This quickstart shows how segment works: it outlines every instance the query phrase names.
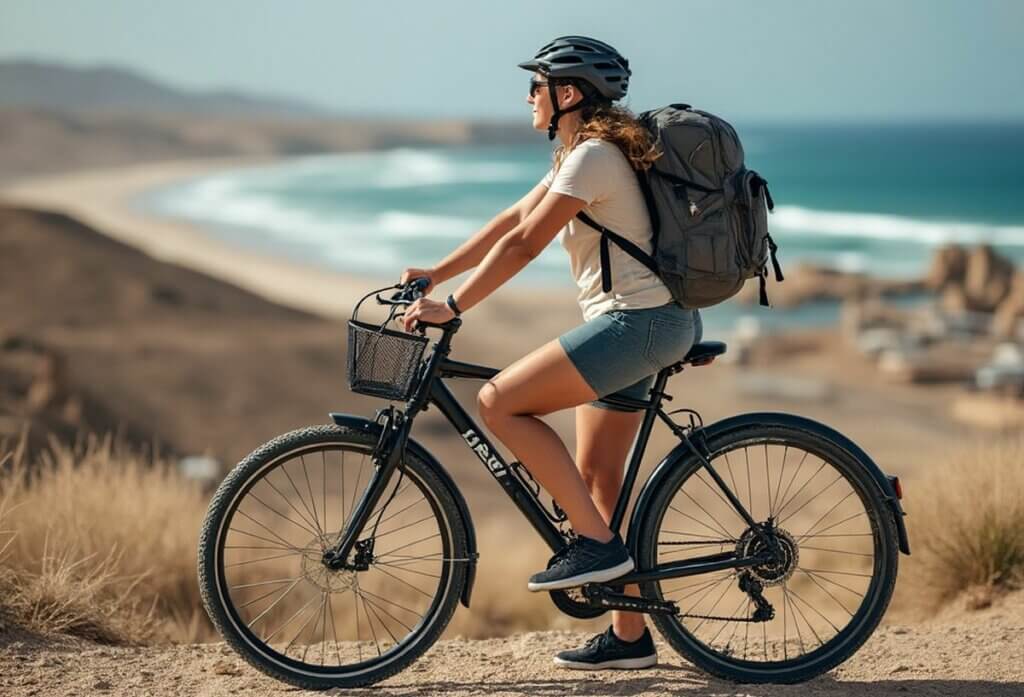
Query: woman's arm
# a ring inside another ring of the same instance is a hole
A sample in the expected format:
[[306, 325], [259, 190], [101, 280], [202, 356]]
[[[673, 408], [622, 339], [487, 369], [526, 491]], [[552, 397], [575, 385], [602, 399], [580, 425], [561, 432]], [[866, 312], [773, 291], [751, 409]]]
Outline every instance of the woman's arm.
[[539, 183], [517, 202], [497, 215], [479, 231], [436, 265], [433, 270], [435, 282], [440, 283], [456, 276], [463, 272], [476, 266], [481, 262], [497, 241], [522, 222], [543, 198], [548, 188]]
[[563, 194], [548, 192], [529, 215], [496, 243], [468, 279], [453, 294], [457, 306], [464, 312], [481, 301], [515, 275], [544, 250], [555, 236], [587, 204], [583, 200]]

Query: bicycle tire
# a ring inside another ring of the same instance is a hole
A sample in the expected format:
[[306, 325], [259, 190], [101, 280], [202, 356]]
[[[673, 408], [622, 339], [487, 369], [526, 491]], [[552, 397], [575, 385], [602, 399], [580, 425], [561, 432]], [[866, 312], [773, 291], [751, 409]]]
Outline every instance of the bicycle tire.
[[[226, 477], [212, 498], [199, 538], [198, 577], [204, 606], [211, 620], [225, 641], [253, 667], [279, 680], [301, 688], [319, 690], [342, 687], [359, 687], [376, 683], [405, 669], [434, 644], [449, 623], [459, 599], [466, 577], [466, 564], [461, 562], [468, 554], [467, 532], [460, 512], [448, 487], [434, 472], [431, 466], [407, 450], [402, 465], [404, 473], [423, 493], [439, 522], [445, 553], [440, 595], [430, 604], [429, 613], [411, 634], [388, 650], [386, 660], [360, 662], [360, 667], [342, 666], [328, 667], [302, 664], [289, 660], [286, 649], [284, 656], [243, 627], [225, 582], [223, 542], [227, 535], [226, 525], [252, 485], [262, 474], [271, 472], [276, 463], [284, 463], [290, 454], [316, 452], [318, 448], [345, 446], [368, 454], [375, 446], [376, 438], [364, 432], [338, 425], [321, 425], [296, 430], [277, 437], [258, 448], [240, 462]], [[327, 653], [327, 618], [325, 613], [321, 654]], [[330, 619], [333, 630], [335, 609], [332, 602]], [[335, 649], [340, 645], [335, 635]]]
[[[774, 423], [742, 427], [711, 436], [706, 444], [710, 462], [715, 463], [721, 454], [764, 444], [766, 473], [768, 468], [768, 444], [796, 448], [819, 455], [839, 472], [864, 505], [869, 524], [874, 554], [871, 578], [862, 602], [848, 624], [832, 638], [798, 660], [769, 661], [767, 656], [769, 641], [765, 636], [765, 662], [747, 660], [746, 646], [743, 659], [729, 655], [732, 636], [720, 652], [697, 638], [678, 616], [656, 614], [652, 619], [661, 634], [678, 653], [703, 670], [717, 677], [740, 683], [794, 683], [806, 681], [839, 665], [857, 651], [875, 630], [891, 600], [898, 570], [898, 539], [893, 514], [866, 467], [849, 452], [821, 434], [781, 423]], [[683, 458], [665, 480], [645, 510], [639, 513], [638, 559], [642, 569], [657, 565], [659, 530], [676, 494], [704, 470], [699, 459], [691, 454]], [[642, 583], [642, 595], [663, 600], [661, 582]], [[788, 643], [784, 627], [782, 644]], [[772, 488], [769, 476], [769, 497]]]

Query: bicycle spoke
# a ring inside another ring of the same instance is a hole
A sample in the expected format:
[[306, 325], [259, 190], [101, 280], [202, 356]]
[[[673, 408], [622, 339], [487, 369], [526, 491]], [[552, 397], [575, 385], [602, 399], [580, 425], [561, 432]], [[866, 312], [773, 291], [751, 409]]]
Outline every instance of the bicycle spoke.
[[750, 471], [748, 448], [744, 447], [744, 455], [746, 464], [748, 496], [748, 513], [752, 516], [754, 516], [754, 512], [752, 504], [752, 486]]
[[[307, 608], [310, 604], [316, 600], [316, 596], [312, 597], [303, 605], [287, 620], [273, 632], [262, 640], [265, 644], [269, 644], [271, 638], [272, 638], [292, 621], [297, 616]], [[255, 625], [255, 620], [251, 623]]]
[[329, 615], [334, 639], [335, 651], [338, 661], [340, 667], [343, 663], [340, 651], [340, 643], [337, 635], [335, 618], [333, 606], [333, 594], [328, 594]]
[[[299, 549], [279, 535], [276, 532], [241, 510], [236, 510], [236, 512], [248, 519], [272, 535], [289, 548], [295, 549]], [[259, 538], [269, 542], [266, 538]], [[245, 532], [240, 530], [235, 530], [238, 532]]]
[[[778, 483], [774, 497], [774, 503], [778, 504], [780, 500], [779, 497], [786, 469], [788, 452], [789, 447], [787, 444], [784, 448], [783, 460]], [[774, 519], [776, 516], [776, 511], [774, 507], [770, 511], [770, 517]]]
[[319, 519], [315, 502], [315, 496], [313, 493], [307, 468], [306, 464], [304, 460], [304, 456], [300, 453], [300, 460], [305, 480], [307, 485], [307, 489], [310, 495], [310, 504], [312, 508], [314, 519], [317, 524], [317, 529], [320, 533], [322, 538], [324, 535], [324, 529], [319, 524]]
[[772, 489], [769, 469], [767, 441], [764, 445], [765, 457], [765, 469], [767, 485], [766, 487], [768, 496], [768, 501], [769, 505], [768, 508], [769, 512], [768, 517], [773, 517], [772, 513], [774, 509], [772, 494]]
[[440, 537], [440, 532], [426, 537], [422, 538], [393, 549], [381, 554], [375, 555], [376, 559], [384, 558], [392, 553], [415, 545], [428, 540]]
[[317, 518], [312, 512], [297, 488], [287, 469], [287, 463], [278, 468], [285, 476], [296, 495], [301, 505], [312, 518], [314, 528], [321, 532]]
[[403, 622], [392, 615], [383, 607], [370, 600], [360, 592], [360, 596], [363, 602], [373, 607], [383, 613], [406, 629], [407, 632], [412, 633], [413, 630]]
[[317, 532], [295, 521], [289, 517], [281, 513], [258, 498], [254, 493], [250, 492], [248, 495], [276, 515], [282, 518], [303, 530], [317, 537]]
[[[835, 602], [852, 618], [854, 613], [851, 611], [826, 588], [821, 584], [813, 574], [806, 574], [813, 582]], [[828, 580], [823, 578], [824, 580]]]
[[426, 521], [433, 519], [434, 517], [433, 513], [432, 513], [416, 521], [388, 531], [383, 533], [378, 533], [374, 535], [374, 540], [379, 540], [380, 538], [413, 526]]
[[[370, 628], [378, 656], [382, 655], [379, 642], [368, 610], [372, 610], [372, 608], [368, 606], [366, 601], [361, 592], [357, 590], [356, 593], [360, 598], [364, 605], [364, 612], [367, 617], [367, 622]], [[388, 629], [374, 609], [373, 614], [384, 627]]]
[[[319, 616], [319, 609], [318, 607], [300, 627], [296, 634], [286, 646], [282, 654], [287, 655], [288, 651], [301, 634], [302, 632], [309, 623], [309, 621]], [[303, 662], [305, 658], [305, 653], [303, 656]], [[314, 634], [315, 632], [315, 625], [314, 627]], [[315, 601], [315, 595], [313, 599]], [[323, 601], [321, 598], [321, 604]], [[308, 651], [308, 644], [307, 649]]]
[[[809, 452], [805, 451], [803, 456], [797, 466], [781, 497], [776, 497], [776, 502], [783, 501], [783, 502], [787, 501], [787, 496], [792, 486], [798, 477], [807, 458], [810, 454]], [[781, 504], [779, 508], [776, 512], [777, 516], [781, 511]]]
[[777, 516], [781, 517], [783, 511], [795, 500], [796, 500], [803, 491], [817, 476], [825, 467], [827, 464], [823, 459], [820, 466], [810, 478], [802, 484], [800, 488], [794, 493], [792, 497], [783, 503], [779, 508], [777, 512]]
[[[249, 532], [244, 530], [234, 528], [230, 528], [229, 532], [248, 536], [275, 545], [268, 549], [286, 549], [290, 550], [294, 553], [302, 554], [305, 551], [288, 543], [282, 545], [278, 544], [273, 540]], [[266, 549], [262, 547], [258, 547], [261, 549]]]
[[[726, 585], [722, 593], [718, 597], [713, 605], [705, 612], [700, 614], [713, 615], [715, 610], [731, 588], [729, 585]], [[691, 631], [695, 634], [702, 625], [707, 622], [707, 617], [701, 619], [701, 622]]]
[[681, 613], [683, 615], [691, 614], [692, 610], [708, 595], [718, 586], [722, 583], [731, 579], [733, 575], [729, 575], [714, 584], [689, 607], [686, 611]]
[[721, 493], [716, 487], [712, 487], [711, 483], [707, 482], [704, 478], [702, 472], [698, 471], [696, 474], [697, 479], [703, 483], [706, 487], [713, 492], [724, 505], [725, 503], [726, 509], [733, 511], [743, 524], [746, 524], [741, 514], [736, 509]]
[[805, 545], [800, 549], [819, 551], [823, 552], [856, 556], [864, 558], [872, 559], [875, 555], [869, 554], [824, 548], [807, 546]]
[[324, 513], [324, 529], [329, 530], [327, 509], [327, 468], [325, 451], [321, 450], [322, 468], [322, 509]]
[[375, 594], [361, 588], [360, 591], [363, 595], [373, 598], [381, 602], [385, 602], [402, 610], [416, 616], [418, 620], [423, 619], [424, 615], [416, 613], [415, 611], [391, 600]]
[[261, 562], [279, 559], [287, 557], [294, 556], [295, 552], [289, 552], [284, 554], [237, 562], [226, 564], [225, 569]]
[[405, 580], [398, 577], [384, 569], [383, 568], [375, 567], [376, 570], [402, 583], [429, 598], [433, 600], [433, 596]]
[[862, 598], [864, 594], [863, 592], [854, 590], [845, 585], [817, 573], [810, 572], [798, 567], [797, 570], [803, 573], [813, 580], [819, 578], [824, 581], [840, 588], [852, 594]]
[[[801, 506], [784, 518], [780, 518], [779, 522], [780, 524], [786, 520], [788, 520], [797, 514], [819, 496], [843, 479], [843, 475], [841, 473], [823, 489], [803, 503]], [[781, 515], [781, 509], [780, 511], [780, 517]]]
[[[738, 628], [741, 623], [733, 619], [734, 620], [724, 622], [715, 635], [706, 642], [710, 647], [714, 642], [730, 624], [734, 625]], [[735, 617], [744, 604], [744, 603], [749, 601], [749, 598], [744, 595], [741, 599], [739, 603], [729, 615]]]
[[356, 498], [359, 493], [359, 485], [365, 464], [366, 456], [364, 455], [360, 461], [360, 467], [357, 476], [356, 484], [353, 488], [352, 500], [350, 507], [354, 514], [356, 505]]
[[247, 622], [247, 627], [251, 629], [257, 622], [265, 616], [285, 598], [298, 584], [301, 579], [297, 579], [295, 582], [283, 591], [281, 596], [255, 618], [248, 623]]
[[301, 580], [302, 576], [294, 578], [280, 579], [237, 585], [233, 586], [229, 586], [229, 590], [238, 590], [242, 589], [274, 584], [280, 584], [287, 583], [298, 580]]
[[[722, 532], [721, 530], [717, 530], [696, 518], [686, 513], [685, 513], [671, 505], [669, 505], [670, 510], [671, 510], [688, 519], [689, 519], [714, 533], [716, 538], [720, 536]], [[727, 532], [725, 537], [730, 537]]]
[[[798, 636], [798, 640], [801, 648], [801, 653], [807, 653], [799, 626], [798, 618], [794, 615], [794, 626]], [[793, 606], [793, 602], [789, 597], [788, 589], [783, 584], [782, 589], [784, 597], [784, 605]]]
[[303, 513], [296, 508], [289, 498], [282, 493], [274, 484], [270, 479], [269, 474], [267, 476], [263, 477], [261, 481], [265, 483], [278, 494], [278, 495], [299, 517], [305, 523], [311, 525], [315, 528], [315, 523], [311, 523], [304, 515]]
[[718, 526], [718, 532], [720, 532], [727, 538], [732, 537], [725, 526], [724, 526], [687, 492], [684, 490], [681, 492]]
[[340, 501], [342, 508], [340, 519], [341, 523], [339, 527], [343, 531], [348, 518], [345, 506], [346, 497], [345, 492], [345, 476], [346, 470], [344, 458], [346, 453], [342, 449], [341, 453], [340, 485], [341, 492]]
[[838, 634], [840, 630], [829, 619], [814, 606], [807, 601], [794, 590], [790, 590], [790, 592], [795, 599], [799, 600], [812, 610], [828, 623]]
[[[856, 518], [863, 516], [863, 517], [867, 517], [866, 511], [859, 511], [859, 512], [848, 517], [821, 530], [816, 536], [820, 536], [821, 533], [825, 532]], [[805, 539], [806, 535], [798, 535], [795, 539], [799, 542]], [[869, 532], [867, 535], [871, 536]]]
[[438, 579], [442, 576], [407, 568], [404, 566], [398, 566], [393, 564], [375, 561], [373, 566], [384, 566], [395, 569], [397, 571], [402, 571], [432, 578]]
[[807, 531], [810, 532], [816, 529], [818, 525], [822, 522], [843, 503], [856, 493], [851, 489], [840, 501], [835, 504], [824, 514], [817, 519], [812, 525], [807, 528]]

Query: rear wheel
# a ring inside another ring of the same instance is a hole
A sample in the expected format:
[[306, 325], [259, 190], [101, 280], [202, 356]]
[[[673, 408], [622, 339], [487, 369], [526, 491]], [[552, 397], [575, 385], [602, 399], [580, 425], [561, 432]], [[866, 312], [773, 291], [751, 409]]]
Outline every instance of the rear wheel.
[[[897, 574], [898, 545], [893, 515], [864, 465], [824, 436], [793, 427], [772, 424], [745, 427], [708, 439], [709, 463], [777, 546], [772, 560], [746, 569], [733, 569], [643, 584], [643, 596], [675, 601], [681, 614], [654, 616], [653, 621], [670, 645], [699, 667], [719, 677], [740, 682], [799, 682], [823, 673], [850, 657], [874, 631], [890, 601]], [[637, 551], [641, 568], [724, 552], [746, 557], [763, 552], [762, 536], [742, 519], [696, 457], [688, 457], [669, 475], [643, 515]]]
[[248, 456], [226, 477], [213, 498], [202, 529], [199, 551], [199, 578], [206, 611], [227, 642], [255, 667], [281, 680], [306, 688], [352, 687], [374, 683], [402, 670], [431, 646], [451, 619], [465, 581], [468, 552], [464, 523], [450, 492], [429, 466], [408, 450], [356, 545], [366, 567], [358, 570], [330, 570], [322, 561], [323, 552], [338, 539], [374, 468], [370, 456], [377, 439], [366, 433], [333, 424], [297, 430], [274, 439]]

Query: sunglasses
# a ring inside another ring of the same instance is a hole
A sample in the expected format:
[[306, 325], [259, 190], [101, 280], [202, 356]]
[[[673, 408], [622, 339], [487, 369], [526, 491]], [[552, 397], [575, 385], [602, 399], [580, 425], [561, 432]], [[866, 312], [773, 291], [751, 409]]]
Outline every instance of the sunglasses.
[[535, 97], [537, 92], [540, 88], [549, 84], [547, 81], [540, 81], [535, 79], [531, 79], [529, 85], [529, 94], [531, 98]]

